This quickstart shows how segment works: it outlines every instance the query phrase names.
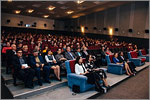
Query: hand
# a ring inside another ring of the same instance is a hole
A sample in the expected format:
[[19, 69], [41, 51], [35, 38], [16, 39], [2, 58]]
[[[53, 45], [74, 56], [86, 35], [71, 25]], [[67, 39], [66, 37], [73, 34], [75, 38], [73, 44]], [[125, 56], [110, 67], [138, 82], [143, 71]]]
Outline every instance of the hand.
[[28, 68], [31, 68], [29, 65]]
[[85, 74], [89, 73], [90, 72], [86, 71]]
[[44, 67], [44, 64], [41, 64], [42, 67]]
[[21, 69], [25, 69], [25, 66], [22, 66]]
[[57, 63], [56, 60], [53, 60], [54, 63]]
[[36, 67], [39, 67], [41, 65], [37, 64], [36, 63]]

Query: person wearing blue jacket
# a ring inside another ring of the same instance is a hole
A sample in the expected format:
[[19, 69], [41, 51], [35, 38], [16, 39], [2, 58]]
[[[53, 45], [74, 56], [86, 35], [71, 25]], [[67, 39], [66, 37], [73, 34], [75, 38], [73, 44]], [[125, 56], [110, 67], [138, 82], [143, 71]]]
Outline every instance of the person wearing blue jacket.
[[130, 75], [134, 75], [133, 74], [130, 69], [130, 68], [126, 62], [124, 62], [120, 63], [119, 59], [118, 58], [118, 53], [114, 53], [113, 61], [115, 64], [123, 64], [124, 67], [126, 71], [126, 74], [130, 76]]
[[41, 87], [42, 85], [41, 76], [40, 78], [41, 74], [40, 74], [42, 70], [44, 74], [43, 77], [45, 80], [45, 82], [50, 83], [51, 83], [50, 80], [49, 75], [50, 77], [50, 66], [46, 66], [43, 58], [41, 57], [43, 56], [38, 55], [38, 51], [34, 50], [33, 53], [33, 57], [32, 55], [30, 59], [31, 61], [31, 66], [35, 69], [37, 80], [38, 78], [38, 83]]

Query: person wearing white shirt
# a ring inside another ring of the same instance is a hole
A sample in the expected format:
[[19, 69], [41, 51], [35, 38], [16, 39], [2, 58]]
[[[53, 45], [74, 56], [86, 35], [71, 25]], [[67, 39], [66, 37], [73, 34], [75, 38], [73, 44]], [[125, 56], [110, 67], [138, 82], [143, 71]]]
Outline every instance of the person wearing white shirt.
[[56, 60], [53, 55], [50, 49], [49, 51], [48, 49], [47, 54], [46, 56], [45, 54], [45, 59], [47, 63], [52, 67], [50, 68], [54, 70], [54, 74], [56, 75], [57, 79], [57, 80], [61, 81], [60, 74], [60, 67], [57, 63]]
[[95, 87], [96, 91], [101, 92], [102, 90], [102, 88], [99, 82], [100, 80], [99, 76], [97, 76], [99, 75], [95, 73], [97, 72], [88, 72], [83, 63], [83, 61], [82, 57], [78, 56], [76, 59], [75, 69], [75, 73], [79, 75], [83, 75], [87, 77], [87, 83], [91, 84], [95, 84]]

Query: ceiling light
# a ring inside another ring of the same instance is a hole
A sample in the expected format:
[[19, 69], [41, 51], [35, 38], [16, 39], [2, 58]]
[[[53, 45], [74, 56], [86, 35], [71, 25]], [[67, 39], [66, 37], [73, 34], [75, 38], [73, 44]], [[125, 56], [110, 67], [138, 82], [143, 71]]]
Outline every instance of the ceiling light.
[[8, 0], [8, 2], [12, 2], [12, 0]]
[[49, 17], [49, 15], [45, 15], [42, 17], [47, 18]]
[[77, 3], [80, 4], [84, 2], [84, 0], [77, 0]]
[[51, 6], [49, 6], [48, 9], [51, 10], [55, 9], [57, 7]]
[[65, 13], [70, 14], [71, 14], [75, 11], [70, 10]]
[[19, 10], [16, 10], [15, 13], [18, 14], [22, 11]]
[[31, 9], [30, 9], [29, 8], [28, 13], [31, 13], [35, 10]]

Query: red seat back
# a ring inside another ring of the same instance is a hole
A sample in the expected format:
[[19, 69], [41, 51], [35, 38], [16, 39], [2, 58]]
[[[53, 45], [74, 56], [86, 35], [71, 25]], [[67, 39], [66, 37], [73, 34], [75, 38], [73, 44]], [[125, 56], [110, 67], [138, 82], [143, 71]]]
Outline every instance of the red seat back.
[[113, 55], [109, 55], [109, 57], [112, 64], [113, 62]]
[[146, 59], [145, 58], [141, 58], [141, 62], [146, 62]]
[[146, 51], [145, 50], [141, 50], [142, 55], [146, 55]]
[[70, 68], [72, 73], [75, 73], [75, 60], [71, 60], [70, 63]]
[[132, 58], [138, 58], [138, 57], [137, 53], [133, 51], [134, 52], [130, 52]]

